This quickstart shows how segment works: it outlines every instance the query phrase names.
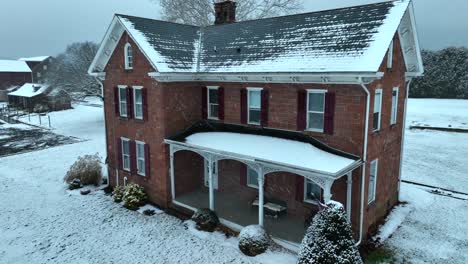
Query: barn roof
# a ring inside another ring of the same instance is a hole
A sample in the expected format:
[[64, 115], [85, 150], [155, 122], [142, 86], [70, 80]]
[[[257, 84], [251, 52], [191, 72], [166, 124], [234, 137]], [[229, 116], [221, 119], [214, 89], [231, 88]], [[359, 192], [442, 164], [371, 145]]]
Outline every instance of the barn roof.
[[[230, 24], [204, 27], [192, 26], [124, 15], [116, 15], [115, 19], [134, 40], [159, 73], [258, 73], [353, 72], [377, 72], [395, 34], [398, 30], [403, 18], [408, 11], [410, 0], [393, 1], [294, 15], [248, 21]], [[99, 66], [99, 57], [93, 62], [90, 72], [102, 71], [104, 65]], [[101, 63], [108, 63], [104, 58]]]
[[27, 64], [23, 61], [11, 60], [0, 60], [0, 72], [24, 72], [29, 73], [32, 71], [31, 70]]
[[34, 62], [41, 62], [49, 58], [51, 56], [40, 56], [36, 57], [22, 58], [18, 59], [21, 61]]
[[14, 96], [30, 98], [33, 97], [43, 94], [48, 91], [49, 86], [47, 85], [40, 84], [26, 83], [14, 92], [8, 93], [9, 96]]

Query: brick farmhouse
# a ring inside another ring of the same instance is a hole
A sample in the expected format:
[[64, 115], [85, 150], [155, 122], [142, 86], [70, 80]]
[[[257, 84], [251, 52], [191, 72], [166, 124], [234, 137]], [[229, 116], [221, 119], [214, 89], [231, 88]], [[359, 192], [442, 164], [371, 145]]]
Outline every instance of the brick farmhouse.
[[411, 79], [423, 73], [412, 3], [408, 0], [400, 0], [317, 12], [241, 22], [235, 22], [236, 3], [232, 1], [216, 1], [216, 25], [201, 27], [116, 14], [88, 72], [102, 81], [104, 95], [109, 178], [110, 186], [138, 183], [144, 187], [152, 203], [189, 214], [198, 208], [209, 208], [217, 212], [223, 225], [234, 230], [253, 224], [262, 224], [278, 243], [294, 248], [303, 237], [307, 224], [323, 202], [337, 201], [345, 207], [358, 244], [373, 233], [398, 200], [406, 103]]
[[7, 101], [7, 94], [9, 89], [14, 87], [19, 86], [32, 81], [32, 74], [31, 70], [26, 63], [22, 61], [10, 60], [0, 60], [0, 101]]

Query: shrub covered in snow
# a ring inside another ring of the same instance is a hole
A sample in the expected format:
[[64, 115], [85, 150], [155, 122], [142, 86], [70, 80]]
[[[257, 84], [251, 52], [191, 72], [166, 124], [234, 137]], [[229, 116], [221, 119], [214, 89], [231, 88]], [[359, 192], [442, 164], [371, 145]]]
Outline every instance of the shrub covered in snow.
[[256, 256], [263, 253], [267, 250], [271, 243], [271, 239], [267, 232], [266, 232], [264, 228], [258, 225], [252, 225], [246, 227], [241, 230], [239, 237], [239, 248], [245, 255], [250, 256]]
[[112, 194], [113, 198], [116, 203], [118, 203], [122, 202], [123, 197], [124, 193], [124, 187], [120, 186], [116, 186], [113, 191]]
[[95, 154], [96, 155], [86, 155], [82, 157], [79, 157], [77, 161], [72, 165], [67, 173], [64, 178], [64, 182], [71, 183], [74, 179], [79, 179], [83, 185], [90, 185], [92, 184], [98, 187], [101, 183], [102, 177], [102, 172], [101, 161], [99, 155]]
[[143, 187], [139, 186], [138, 184], [134, 184], [132, 183], [124, 187], [123, 196], [124, 207], [131, 210], [137, 210], [138, 208], [146, 203], [147, 197]]
[[220, 222], [218, 217], [215, 212], [214, 212], [209, 209], [199, 209], [198, 211], [194, 213], [191, 219], [195, 222], [198, 230], [206, 231], [209, 232], [213, 232]]
[[327, 264], [359, 264], [363, 263], [358, 250], [355, 245], [350, 225], [348, 224], [346, 215], [342, 207], [334, 203], [329, 203], [327, 208], [319, 212], [314, 218], [310, 227], [309, 227], [301, 245], [298, 262], [300, 264], [320, 263]]

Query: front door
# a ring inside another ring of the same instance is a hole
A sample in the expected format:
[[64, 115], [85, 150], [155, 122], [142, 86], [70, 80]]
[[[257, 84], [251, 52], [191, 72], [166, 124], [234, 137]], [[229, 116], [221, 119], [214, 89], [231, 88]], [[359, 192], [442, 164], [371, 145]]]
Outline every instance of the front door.
[[[218, 190], [218, 162], [214, 162], [213, 165], [213, 183], [214, 189]], [[209, 187], [209, 168], [208, 170], [209, 163], [206, 159], [204, 165], [204, 182], [206, 187]]]

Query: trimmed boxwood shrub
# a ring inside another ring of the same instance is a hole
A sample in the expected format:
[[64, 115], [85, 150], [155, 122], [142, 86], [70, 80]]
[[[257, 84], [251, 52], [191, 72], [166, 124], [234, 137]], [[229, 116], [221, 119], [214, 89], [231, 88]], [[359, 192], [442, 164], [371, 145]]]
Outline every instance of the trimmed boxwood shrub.
[[134, 184], [132, 183], [124, 187], [123, 197], [124, 207], [131, 210], [136, 210], [141, 206], [142, 206], [146, 203], [147, 199], [147, 197], [143, 187], [139, 186], [138, 184]]
[[209, 209], [205, 208], [206, 209], [200, 209], [194, 213], [191, 219], [196, 223], [196, 226], [198, 230], [206, 231], [209, 232], [213, 232], [219, 224], [220, 222], [218, 217], [217, 214]]
[[245, 255], [250, 256], [255, 256], [259, 255], [263, 253], [268, 249], [271, 244], [271, 239], [267, 232], [266, 232], [264, 228], [258, 225], [253, 225], [245, 227], [241, 231], [239, 237], [239, 248]]

